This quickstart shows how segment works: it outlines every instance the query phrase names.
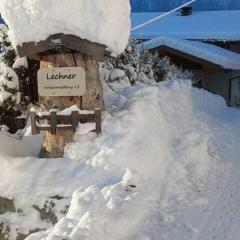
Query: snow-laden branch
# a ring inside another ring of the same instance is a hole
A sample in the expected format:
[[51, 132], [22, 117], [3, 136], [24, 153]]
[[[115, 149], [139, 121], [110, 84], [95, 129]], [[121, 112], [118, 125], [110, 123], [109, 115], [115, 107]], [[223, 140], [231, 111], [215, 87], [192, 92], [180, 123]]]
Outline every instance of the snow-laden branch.
[[131, 31], [133, 31], [139, 29], [148, 25], [156, 21], [173, 13], [174, 12], [175, 12], [186, 6], [188, 6], [188, 5], [193, 3], [197, 1], [198, 0], [192, 0], [188, 2], [170, 11], [160, 15], [148, 21], [136, 26], [131, 29]]

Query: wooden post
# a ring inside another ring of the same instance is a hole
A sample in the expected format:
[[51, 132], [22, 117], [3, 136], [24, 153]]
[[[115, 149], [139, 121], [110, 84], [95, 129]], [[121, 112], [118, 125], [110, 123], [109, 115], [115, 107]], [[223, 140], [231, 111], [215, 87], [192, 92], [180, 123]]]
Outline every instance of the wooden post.
[[51, 114], [51, 121], [50, 119], [51, 127], [51, 133], [52, 135], [56, 135], [57, 133], [57, 113], [54, 111], [52, 111]]
[[100, 109], [96, 109], [95, 111], [95, 115], [96, 129], [96, 133], [99, 134], [101, 133], [101, 110]]
[[78, 118], [79, 114], [77, 111], [73, 111], [72, 114], [71, 119], [72, 117], [72, 122], [73, 132], [76, 132], [77, 128], [79, 124], [79, 116]]
[[39, 132], [37, 128], [36, 119], [36, 112], [35, 111], [31, 111], [31, 129], [32, 135], [37, 135]]
[[[86, 92], [84, 96], [60, 97], [43, 97], [39, 96], [39, 103], [44, 106], [48, 111], [55, 108], [62, 110], [76, 104], [80, 108], [85, 110], [103, 109], [103, 93], [100, 80], [99, 73], [99, 60], [88, 56], [85, 56], [79, 53], [69, 53], [67, 54], [59, 54], [45, 55], [41, 56], [40, 68], [65, 67], [72, 67], [76, 66], [83, 67], [86, 72]], [[63, 131], [57, 130], [55, 131], [56, 123], [54, 119], [54, 114], [53, 112], [51, 120], [54, 125], [55, 126], [51, 125], [52, 129], [51, 133], [47, 132], [41, 149], [40, 156], [45, 158], [51, 157], [56, 158], [63, 157], [64, 153], [64, 148], [67, 143], [73, 141], [73, 135], [76, 130], [77, 125], [75, 121], [76, 121], [76, 113], [73, 114], [74, 128], [72, 131]], [[96, 129], [100, 134], [101, 124], [101, 119], [99, 122], [99, 111], [96, 116], [98, 117], [98, 124]]]

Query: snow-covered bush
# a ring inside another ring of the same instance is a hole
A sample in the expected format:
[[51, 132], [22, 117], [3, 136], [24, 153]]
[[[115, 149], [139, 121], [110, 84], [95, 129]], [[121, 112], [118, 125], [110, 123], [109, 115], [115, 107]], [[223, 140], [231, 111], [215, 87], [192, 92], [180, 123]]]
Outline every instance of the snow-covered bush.
[[125, 51], [120, 55], [116, 58], [109, 59], [101, 64], [101, 71], [102, 79], [114, 88], [122, 83], [134, 85], [137, 82], [148, 82], [154, 80], [158, 82], [171, 79], [187, 79], [192, 80], [195, 84], [196, 78], [190, 71], [184, 70], [178, 67], [171, 63], [170, 59], [166, 57], [164, 58], [159, 57], [157, 53], [154, 55], [141, 44], [138, 44], [138, 41], [131, 39]]
[[11, 68], [7, 66], [2, 63], [0, 66], [0, 128], [1, 130], [3, 126], [7, 126], [10, 132], [13, 133], [17, 131], [20, 128], [24, 127], [25, 121], [26, 120], [22, 117], [24, 112], [21, 100], [21, 95], [19, 87], [19, 79], [15, 71]]
[[0, 125], [8, 125], [10, 132], [15, 132], [18, 128], [23, 127], [25, 120], [18, 117], [23, 116], [27, 109], [29, 102], [28, 97], [25, 91], [27, 85], [29, 81], [28, 74], [27, 63], [25, 59], [18, 58], [15, 50], [9, 40], [7, 32], [8, 30], [5, 25], [1, 25], [0, 28], [0, 91]]
[[196, 78], [196, 77], [191, 71], [185, 70], [174, 65], [168, 57], [165, 57], [161, 58], [156, 54], [153, 59], [153, 69], [156, 82], [161, 81], [179, 79], [185, 79], [192, 80], [194, 85]]
[[4, 63], [8, 66], [12, 66], [14, 63], [16, 56], [17, 56], [15, 51], [8, 37], [7, 32], [7, 27], [4, 25], [0, 25], [0, 43], [1, 61]]
[[19, 82], [17, 74], [14, 72], [12, 68], [5, 66], [7, 65], [2, 65], [0, 68], [0, 104], [1, 108], [8, 109], [11, 107], [13, 107], [17, 106], [20, 102]]
[[118, 81], [119, 82], [123, 81], [133, 85], [138, 81], [147, 81], [153, 79], [154, 75], [152, 68], [152, 57], [149, 51], [143, 49], [139, 50], [137, 47], [137, 40], [130, 40], [128, 45], [124, 52], [115, 58], [109, 59], [102, 63], [102, 68], [105, 81], [110, 83]]

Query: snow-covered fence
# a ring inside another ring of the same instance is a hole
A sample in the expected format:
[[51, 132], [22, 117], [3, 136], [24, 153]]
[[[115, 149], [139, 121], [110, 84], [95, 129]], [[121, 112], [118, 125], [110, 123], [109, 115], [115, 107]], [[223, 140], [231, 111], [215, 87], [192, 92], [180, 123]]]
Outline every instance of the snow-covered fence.
[[57, 131], [69, 131], [76, 132], [79, 122], [82, 123], [95, 123], [96, 125], [95, 129], [93, 131], [100, 135], [101, 131], [101, 111], [100, 109], [96, 109], [93, 113], [88, 113], [86, 114], [80, 113], [77, 111], [73, 111], [68, 115], [64, 114], [60, 114], [59, 115], [57, 111], [52, 111], [48, 113], [42, 115], [37, 113], [36, 111], [31, 111], [31, 117], [32, 135], [35, 135], [40, 134], [41, 131], [45, 131], [49, 132], [53, 135], [57, 135]]

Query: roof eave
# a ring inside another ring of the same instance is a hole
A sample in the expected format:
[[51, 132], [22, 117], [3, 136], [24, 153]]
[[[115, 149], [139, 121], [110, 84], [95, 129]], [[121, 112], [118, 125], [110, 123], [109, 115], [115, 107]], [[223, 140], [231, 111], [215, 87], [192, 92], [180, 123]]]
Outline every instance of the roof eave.
[[92, 56], [99, 59], [104, 59], [105, 56], [111, 54], [106, 50], [106, 46], [101, 44], [92, 42], [88, 40], [72, 35], [65, 34], [61, 33], [57, 34], [55, 34], [48, 37], [46, 40], [38, 42], [26, 42], [21, 45], [17, 45], [17, 51], [20, 57], [34, 57], [48, 52], [61, 53], [61, 49], [66, 49], [74, 52], [78, 52], [83, 54], [86, 55]]

